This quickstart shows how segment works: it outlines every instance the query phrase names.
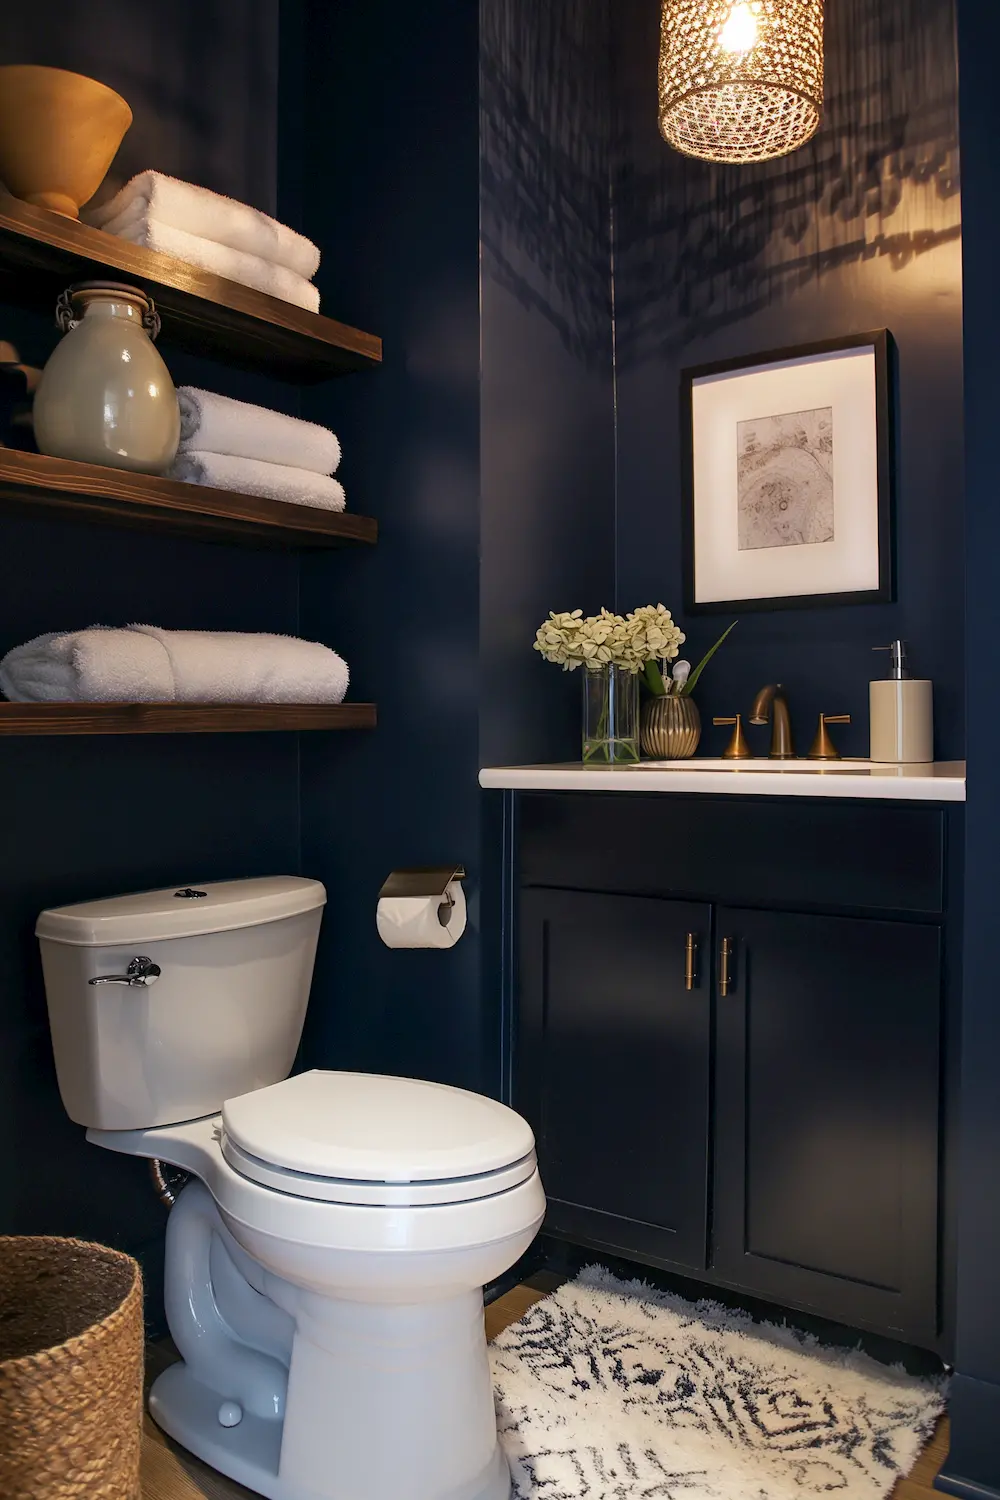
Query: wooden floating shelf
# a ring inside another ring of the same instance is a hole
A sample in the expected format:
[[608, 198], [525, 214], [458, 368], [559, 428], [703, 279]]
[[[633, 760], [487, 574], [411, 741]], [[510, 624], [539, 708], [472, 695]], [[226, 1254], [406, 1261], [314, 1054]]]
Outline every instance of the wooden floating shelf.
[[27, 301], [53, 312], [58, 294], [70, 282], [91, 279], [126, 280], [140, 285], [152, 295], [162, 319], [164, 336], [177, 345], [293, 381], [313, 381], [380, 365], [383, 349], [379, 338], [165, 255], [136, 245], [66, 217], [0, 193], [0, 282], [11, 283], [4, 289], [8, 300]]
[[366, 703], [310, 704], [46, 703], [0, 703], [0, 736], [228, 733], [370, 729], [376, 727], [376, 705]]
[[350, 544], [373, 544], [377, 538], [377, 522], [368, 517], [276, 501], [139, 473], [0, 448], [0, 507], [31, 513], [57, 514], [65, 518], [259, 547], [306, 549], [328, 549]]

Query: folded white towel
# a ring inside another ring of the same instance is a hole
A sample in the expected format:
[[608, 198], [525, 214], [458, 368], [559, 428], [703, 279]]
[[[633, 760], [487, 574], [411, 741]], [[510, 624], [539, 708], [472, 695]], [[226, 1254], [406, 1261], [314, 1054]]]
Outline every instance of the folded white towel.
[[346, 496], [342, 484], [334, 478], [308, 470], [249, 458], [194, 450], [178, 453], [170, 472], [171, 477], [188, 482], [245, 494], [271, 498], [280, 501], [336, 511], [345, 510]]
[[336, 652], [321, 644], [281, 635], [166, 630], [137, 624], [131, 630], [160, 644], [169, 660], [177, 702], [272, 703], [341, 703], [349, 684], [348, 666]]
[[320, 250], [309, 239], [254, 208], [196, 185], [181, 181], [149, 169], [132, 178], [111, 200], [85, 212], [86, 222], [128, 239], [136, 224], [148, 219], [283, 266], [307, 280], [314, 278], [320, 262]]
[[182, 386], [177, 389], [181, 426], [180, 452], [190, 450], [260, 460], [329, 476], [337, 470], [341, 456], [340, 443], [333, 432], [319, 425], [225, 396], [189, 386]]
[[76, 632], [46, 634], [12, 650], [0, 662], [0, 687], [10, 701], [245, 703], [340, 703], [346, 694], [349, 680], [348, 666], [336, 652], [320, 644], [286, 636], [221, 632], [172, 631], [136, 624], [126, 629], [95, 627]]
[[182, 261], [314, 312], [318, 311], [320, 303], [319, 289], [296, 273], [275, 263], [146, 218], [129, 231], [118, 236], [130, 242], [174, 257]]
[[159, 643], [128, 629], [94, 627], [74, 632], [44, 634], [10, 651], [0, 662], [0, 688], [9, 700], [17, 702], [74, 701], [116, 702], [168, 702], [175, 698], [174, 681], [167, 655]]

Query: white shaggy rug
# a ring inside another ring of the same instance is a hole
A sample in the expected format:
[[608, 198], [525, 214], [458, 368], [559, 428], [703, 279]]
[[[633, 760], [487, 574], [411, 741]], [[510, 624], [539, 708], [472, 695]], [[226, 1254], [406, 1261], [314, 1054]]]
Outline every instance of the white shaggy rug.
[[912, 1466], [944, 1406], [944, 1383], [913, 1378], [853, 1351], [831, 1348], [789, 1329], [760, 1324], [711, 1302], [693, 1304], [591, 1266], [501, 1333], [491, 1347], [501, 1439], [510, 1462], [517, 1500], [781, 1500], [835, 1494], [843, 1500], [880, 1500]]

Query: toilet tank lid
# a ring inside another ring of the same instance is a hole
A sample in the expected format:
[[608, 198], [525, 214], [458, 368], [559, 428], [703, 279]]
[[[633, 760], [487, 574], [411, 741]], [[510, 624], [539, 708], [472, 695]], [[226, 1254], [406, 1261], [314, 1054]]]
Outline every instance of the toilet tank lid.
[[37, 920], [35, 932], [40, 939], [77, 946], [115, 946], [208, 934], [261, 925], [324, 906], [327, 897], [324, 886], [315, 880], [291, 876], [276, 876], [169, 887], [77, 903], [43, 911]]

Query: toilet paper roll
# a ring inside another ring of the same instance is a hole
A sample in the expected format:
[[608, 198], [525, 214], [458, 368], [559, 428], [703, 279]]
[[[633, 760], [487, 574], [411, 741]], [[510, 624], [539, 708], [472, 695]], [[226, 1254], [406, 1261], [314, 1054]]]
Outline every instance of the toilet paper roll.
[[438, 916], [438, 909], [444, 898], [438, 896], [416, 897], [391, 897], [379, 899], [377, 906], [377, 930], [383, 942], [390, 948], [422, 948], [445, 949], [452, 947], [463, 934], [467, 921], [466, 895], [460, 881], [452, 881], [447, 888], [455, 903], [448, 924], [442, 926]]

